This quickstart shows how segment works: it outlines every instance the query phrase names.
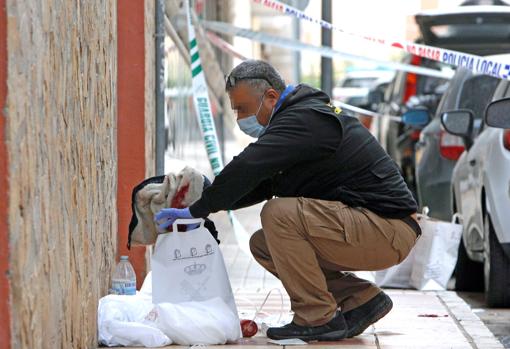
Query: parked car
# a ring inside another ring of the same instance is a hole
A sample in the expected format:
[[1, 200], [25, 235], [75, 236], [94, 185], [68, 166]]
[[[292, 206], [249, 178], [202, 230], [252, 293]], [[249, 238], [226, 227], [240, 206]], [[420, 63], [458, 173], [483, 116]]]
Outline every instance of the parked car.
[[[398, 71], [390, 84], [386, 89], [383, 101], [378, 105], [378, 112], [383, 115], [400, 116], [407, 110], [406, 103], [414, 96], [434, 95], [441, 86], [448, 83], [448, 80], [434, 77]], [[401, 166], [404, 151], [400, 146], [397, 140], [407, 129], [405, 125], [388, 117], [383, 117], [375, 121], [374, 126], [377, 138], [383, 147], [399, 166]], [[412, 65], [439, 70], [450, 68], [445, 64], [416, 56], [405, 56], [402, 62], [407, 64]], [[419, 135], [415, 135], [417, 141]], [[435, 111], [431, 109], [431, 114]]]
[[494, 95], [494, 100], [487, 108], [484, 126], [481, 133], [476, 137], [475, 117], [471, 110], [463, 109], [448, 111], [442, 114], [442, 124], [447, 131], [462, 138], [467, 149], [459, 159], [453, 171], [452, 188], [454, 198], [453, 210], [459, 212], [463, 219], [463, 238], [459, 248], [459, 255], [456, 270], [456, 289], [472, 291], [482, 289], [485, 283], [486, 299], [489, 306], [510, 307], [510, 81], [501, 81]]
[[[369, 90], [367, 98], [366, 103], [359, 106], [359, 108], [362, 108], [372, 112], [377, 112], [379, 104], [384, 100], [384, 94], [390, 83], [390, 81], [383, 81], [377, 83], [373, 86]], [[377, 117], [370, 116], [358, 112], [357, 116], [361, 123], [377, 138], [377, 134], [375, 134], [373, 125], [377, 123]]]
[[415, 156], [415, 172], [418, 200], [421, 207], [428, 207], [430, 216], [439, 219], [449, 221], [453, 215], [452, 208], [451, 184], [452, 172], [456, 162], [464, 151], [465, 147], [462, 138], [450, 134], [441, 129], [441, 116], [444, 112], [459, 109], [467, 109], [473, 113], [475, 121], [475, 135], [479, 130], [486, 106], [491, 100], [500, 79], [484, 75], [477, 75], [466, 69], [458, 69], [451, 81], [438, 106], [435, 117], [421, 132], [419, 140], [416, 145]]
[[374, 70], [369, 71], [353, 71], [346, 74], [346, 75], [332, 91], [333, 99], [338, 101], [358, 107], [365, 106], [368, 102], [368, 94], [371, 88], [382, 83], [389, 83], [392, 79], [394, 75], [394, 71]]
[[[414, 16], [419, 27], [420, 33], [419, 43], [483, 56], [510, 52], [510, 6], [461, 6], [448, 11], [441, 10], [425, 11]], [[413, 191], [414, 177], [414, 144], [419, 140], [420, 130], [411, 130], [401, 123], [393, 121], [388, 118], [381, 118], [374, 127], [377, 137], [388, 153], [402, 169], [404, 178]], [[433, 95], [441, 96], [444, 91], [443, 85], [448, 81], [438, 78], [399, 71], [387, 91], [384, 103], [380, 104], [379, 112], [384, 115], [392, 115], [401, 116], [406, 110], [406, 104], [412, 96]], [[442, 63], [425, 59], [415, 56], [406, 56], [403, 62], [413, 65], [447, 71], [450, 67]], [[431, 105], [430, 113], [434, 114], [437, 106]], [[465, 5], [477, 4], [477, 1], [469, 1]], [[412, 139], [405, 140], [406, 136]]]

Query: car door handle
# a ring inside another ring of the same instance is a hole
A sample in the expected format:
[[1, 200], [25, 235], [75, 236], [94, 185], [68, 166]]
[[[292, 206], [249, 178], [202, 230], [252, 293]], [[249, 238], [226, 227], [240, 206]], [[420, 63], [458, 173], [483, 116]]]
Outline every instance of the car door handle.
[[474, 158], [473, 160], [470, 160], [469, 163], [471, 166], [475, 166], [477, 162]]

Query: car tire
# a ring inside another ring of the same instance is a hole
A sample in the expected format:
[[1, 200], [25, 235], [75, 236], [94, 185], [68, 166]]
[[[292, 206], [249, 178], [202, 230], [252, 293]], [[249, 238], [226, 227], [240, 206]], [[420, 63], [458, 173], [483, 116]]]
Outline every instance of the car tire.
[[506, 255], [499, 242], [495, 232], [489, 215], [486, 213], [484, 221], [485, 245], [484, 253], [485, 255], [485, 261], [484, 265], [486, 301], [489, 307], [510, 307], [510, 260]]
[[484, 263], [473, 261], [470, 259], [464, 245], [463, 239], [461, 239], [459, 246], [457, 263], [455, 269], [455, 291], [478, 292], [484, 292]]

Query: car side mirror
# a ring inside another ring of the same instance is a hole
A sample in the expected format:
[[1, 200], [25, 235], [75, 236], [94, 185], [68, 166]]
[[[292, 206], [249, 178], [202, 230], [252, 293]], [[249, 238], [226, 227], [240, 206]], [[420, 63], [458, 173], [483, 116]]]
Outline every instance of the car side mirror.
[[421, 109], [411, 109], [402, 115], [402, 122], [407, 125], [414, 126], [424, 126], [428, 124], [430, 122], [431, 118], [428, 109], [424, 108], [419, 108]]
[[441, 116], [441, 122], [444, 128], [447, 132], [452, 134], [463, 138], [465, 144], [467, 149], [469, 149], [473, 142], [471, 138], [473, 130], [474, 118], [472, 111], [468, 110], [455, 110], [453, 111], [444, 112]]
[[491, 102], [488, 106], [486, 110], [485, 117], [485, 122], [488, 126], [493, 127], [506, 129], [510, 129], [510, 98], [506, 98]]

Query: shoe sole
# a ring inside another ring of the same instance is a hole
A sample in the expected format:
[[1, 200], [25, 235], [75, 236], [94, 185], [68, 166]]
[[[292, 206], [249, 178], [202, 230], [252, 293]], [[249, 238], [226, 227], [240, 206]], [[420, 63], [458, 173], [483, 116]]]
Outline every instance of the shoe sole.
[[339, 331], [334, 331], [326, 333], [320, 335], [306, 336], [294, 336], [290, 337], [286, 336], [272, 336], [268, 338], [275, 340], [294, 339], [296, 338], [305, 341], [336, 341], [341, 340], [346, 338], [347, 330], [337, 330]]
[[348, 330], [346, 338], [351, 338], [359, 335], [365, 331], [369, 326], [375, 323], [388, 314], [392, 310], [393, 304], [389, 296], [381, 306], [376, 308], [367, 316], [365, 321], [361, 323], [357, 327], [352, 329], [352, 331]]

